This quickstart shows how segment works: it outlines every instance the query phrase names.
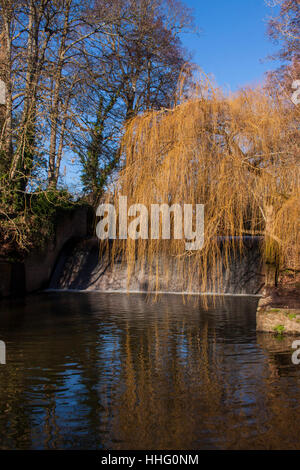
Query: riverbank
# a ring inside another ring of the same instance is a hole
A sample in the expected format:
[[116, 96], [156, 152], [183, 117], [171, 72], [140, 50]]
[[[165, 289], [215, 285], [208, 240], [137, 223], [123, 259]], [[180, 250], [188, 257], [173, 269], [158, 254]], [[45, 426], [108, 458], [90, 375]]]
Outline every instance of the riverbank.
[[265, 288], [263, 295], [258, 304], [256, 321], [257, 319], [257, 330], [264, 332], [284, 334], [300, 334], [300, 292], [298, 279], [296, 277], [293, 283], [284, 283], [284, 281], [280, 287]]

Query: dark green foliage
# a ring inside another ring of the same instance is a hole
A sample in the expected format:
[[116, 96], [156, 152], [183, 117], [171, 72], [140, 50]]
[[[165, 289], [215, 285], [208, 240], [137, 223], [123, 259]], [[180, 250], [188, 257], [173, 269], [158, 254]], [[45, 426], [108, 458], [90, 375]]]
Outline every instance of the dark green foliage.
[[71, 195], [65, 190], [41, 191], [41, 192], [22, 194], [22, 211], [19, 205], [21, 199], [16, 199], [16, 191], [1, 191], [0, 196], [1, 209], [0, 214], [0, 257], [7, 259], [12, 257], [16, 260], [22, 259], [27, 252], [32, 248], [39, 249], [44, 247], [51, 239], [54, 235], [56, 222], [59, 214], [63, 211], [73, 210], [79, 203], [74, 202]]

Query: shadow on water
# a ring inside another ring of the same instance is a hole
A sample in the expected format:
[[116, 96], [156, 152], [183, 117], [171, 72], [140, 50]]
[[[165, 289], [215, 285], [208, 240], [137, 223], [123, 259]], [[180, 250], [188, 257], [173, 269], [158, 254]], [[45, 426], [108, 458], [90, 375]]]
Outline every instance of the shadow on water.
[[0, 449], [197, 449], [300, 448], [300, 430], [299, 398], [300, 366], [292, 365], [290, 339], [280, 344], [270, 335], [257, 335], [255, 329], [255, 315], [257, 299], [249, 297], [228, 297], [213, 304], [209, 298], [206, 310], [199, 302], [185, 303], [181, 296], [163, 295], [153, 304], [143, 294], [67, 293], [46, 293], [18, 300], [0, 302], [0, 339], [7, 343], [7, 365], [0, 365]]

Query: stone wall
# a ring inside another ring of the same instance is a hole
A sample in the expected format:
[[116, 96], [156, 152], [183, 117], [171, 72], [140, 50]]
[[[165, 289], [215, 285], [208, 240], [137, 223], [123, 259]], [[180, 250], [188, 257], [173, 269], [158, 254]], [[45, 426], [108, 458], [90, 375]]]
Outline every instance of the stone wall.
[[0, 297], [14, 296], [23, 295], [25, 292], [25, 268], [23, 263], [12, 263], [1, 261], [0, 264]]
[[[136, 268], [128, 283], [127, 265], [121, 261], [112, 263], [108, 255], [99, 256], [99, 241], [95, 238], [90, 238], [74, 244], [70, 243], [63, 250], [50, 284], [52, 289], [115, 291], [156, 291], [156, 279], [155, 274], [151, 273], [148, 266], [142, 270]], [[262, 273], [262, 266], [258, 240], [248, 240], [244, 254], [235, 258], [228, 269], [223, 269], [222, 286], [216, 280], [210, 279], [211, 287], [207, 290], [215, 292], [218, 283], [217, 293], [248, 294], [259, 294], [264, 284], [264, 277]], [[163, 291], [176, 292], [186, 291], [180, 273], [176, 272], [176, 266], [173, 261], [168, 259], [169, 280], [165, 273], [159, 277], [159, 290]], [[190, 292], [201, 293], [201, 284], [199, 280], [199, 285], [194, 285]]]
[[52, 274], [58, 257], [62, 249], [69, 239], [87, 236], [89, 227], [89, 209], [86, 207], [80, 207], [75, 209], [60, 211], [57, 216], [55, 235], [54, 237], [43, 250], [37, 250], [30, 253], [23, 263], [0, 262], [0, 297], [20, 295], [32, 292], [48, 286]]

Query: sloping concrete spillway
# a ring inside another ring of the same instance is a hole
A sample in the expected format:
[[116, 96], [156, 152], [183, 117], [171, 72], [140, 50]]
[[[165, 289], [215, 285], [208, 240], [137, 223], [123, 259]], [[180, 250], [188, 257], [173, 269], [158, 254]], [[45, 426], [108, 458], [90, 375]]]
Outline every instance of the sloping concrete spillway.
[[[51, 289], [100, 291], [116, 291], [143, 292], [155, 291], [155, 276], [150, 274], [147, 268], [143, 270], [136, 269], [128, 282], [127, 267], [122, 261], [112, 263], [109, 254], [99, 257], [99, 241], [96, 237], [78, 240], [71, 240], [64, 247], [57, 262], [49, 287]], [[249, 238], [245, 242], [246, 247], [243, 253], [232, 260], [229, 268], [223, 268], [222, 285], [218, 287], [217, 293], [253, 295], [259, 294], [264, 284], [264, 277], [262, 273], [262, 266], [259, 247], [260, 239]], [[169, 277], [168, 281], [162, 278], [160, 284], [160, 290], [164, 292], [184, 292], [181, 281], [174, 265], [174, 261], [170, 259]], [[200, 281], [199, 285], [195, 285], [189, 292], [196, 293], [201, 293]], [[209, 292], [216, 292], [215, 284], [219, 284], [210, 279], [210, 285]]]

